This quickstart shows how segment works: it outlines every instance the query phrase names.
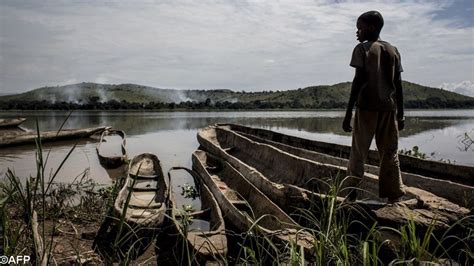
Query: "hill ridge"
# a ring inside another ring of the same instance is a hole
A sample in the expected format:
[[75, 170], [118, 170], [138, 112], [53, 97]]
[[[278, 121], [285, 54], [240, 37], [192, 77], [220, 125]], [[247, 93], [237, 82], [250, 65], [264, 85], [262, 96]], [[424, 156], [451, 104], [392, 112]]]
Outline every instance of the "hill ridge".
[[[51, 104], [72, 104], [81, 107], [81, 105], [104, 103], [124, 103], [121, 107], [127, 109], [126, 104], [134, 104], [151, 105], [159, 103], [172, 106], [173, 104], [188, 103], [187, 106], [193, 106], [189, 103], [204, 103], [205, 107], [225, 108], [231, 104], [246, 108], [344, 108], [349, 98], [351, 82], [343, 82], [331, 85], [318, 85], [295, 89], [285, 90], [239, 91], [228, 89], [219, 89], [201, 90], [197, 89], [187, 90], [160, 88], [130, 83], [116, 84], [103, 84], [91, 82], [83, 82], [61, 86], [46, 86], [23, 93], [12, 95], [0, 96], [0, 109], [22, 109], [26, 105], [40, 102], [44, 105]], [[437, 88], [428, 87], [403, 80], [404, 94], [404, 103], [407, 108], [474, 108], [474, 98]]]

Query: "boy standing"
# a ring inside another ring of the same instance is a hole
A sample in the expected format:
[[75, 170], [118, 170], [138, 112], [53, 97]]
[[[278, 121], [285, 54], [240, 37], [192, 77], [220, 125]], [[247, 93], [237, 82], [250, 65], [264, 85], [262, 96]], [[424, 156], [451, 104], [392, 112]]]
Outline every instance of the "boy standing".
[[[346, 113], [343, 123], [344, 131], [351, 132], [352, 109], [356, 103], [356, 107], [351, 151], [348, 168], [348, 175], [359, 177], [364, 176], [364, 164], [367, 157], [371, 142], [375, 134], [376, 145], [379, 151], [380, 162], [379, 183], [379, 197], [388, 199], [389, 203], [397, 202], [404, 194], [399, 165], [398, 152], [398, 131], [404, 128], [403, 98], [400, 74], [403, 70], [401, 64], [400, 55], [396, 48], [389, 43], [380, 39], [379, 35], [384, 23], [381, 14], [376, 11], [370, 11], [361, 15], [357, 21], [357, 39], [361, 42], [354, 49], [350, 65], [356, 69]], [[355, 198], [355, 191], [348, 196], [353, 199]]]

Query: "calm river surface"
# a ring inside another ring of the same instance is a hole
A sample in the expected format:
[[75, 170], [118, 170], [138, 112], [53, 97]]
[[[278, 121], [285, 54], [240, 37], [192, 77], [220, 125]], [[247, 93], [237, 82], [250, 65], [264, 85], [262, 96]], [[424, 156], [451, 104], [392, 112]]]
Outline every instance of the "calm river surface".
[[[341, 127], [344, 111], [257, 111], [235, 112], [141, 112], [119, 111], [109, 112], [75, 111], [67, 121], [64, 128], [74, 128], [108, 126], [126, 131], [127, 137], [127, 151], [130, 158], [144, 152], [152, 152], [160, 158], [165, 173], [171, 166], [184, 166], [191, 167], [191, 154], [198, 146], [196, 135], [198, 129], [212, 124], [225, 122], [242, 124], [255, 127], [260, 127], [305, 138], [349, 145], [352, 137], [342, 131]], [[474, 110], [424, 110], [424, 111], [407, 111], [406, 129], [400, 133], [399, 149], [410, 149], [416, 145], [433, 160], [445, 159], [458, 164], [474, 165]], [[95, 149], [97, 141], [91, 140], [80, 142], [62, 169], [56, 181], [69, 182], [86, 171], [89, 177], [102, 184], [111, 184], [111, 177], [99, 164]], [[20, 146], [9, 148], [0, 148], [0, 177], [4, 176], [8, 168], [13, 169], [17, 176], [25, 178], [36, 173], [34, 146]], [[29, 119], [21, 125], [27, 129], [35, 129], [35, 120], [39, 122], [40, 130], [57, 130], [66, 118], [67, 112], [50, 111], [0, 112], [0, 119], [19, 116]], [[47, 166], [48, 171], [55, 170], [75, 142], [61, 142], [63, 143], [45, 144], [45, 152], [51, 150]], [[182, 190], [177, 186], [192, 182], [191, 176], [177, 171], [173, 176], [174, 191], [178, 194]], [[471, 140], [465, 138], [467, 133]]]

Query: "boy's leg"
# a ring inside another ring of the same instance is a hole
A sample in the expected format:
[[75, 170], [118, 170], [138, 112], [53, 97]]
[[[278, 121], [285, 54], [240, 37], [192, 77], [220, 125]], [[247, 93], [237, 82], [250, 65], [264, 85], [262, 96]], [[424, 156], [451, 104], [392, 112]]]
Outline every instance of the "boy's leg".
[[395, 112], [379, 112], [378, 124], [376, 130], [375, 137], [380, 159], [379, 186], [379, 196], [382, 198], [388, 197], [390, 199], [394, 199], [404, 195], [403, 185], [401, 177], [400, 167], [398, 155], [398, 130]]
[[351, 151], [349, 160], [348, 169], [347, 175], [351, 176], [355, 176], [361, 178], [364, 174], [364, 164], [367, 157], [371, 142], [375, 133], [377, 118], [377, 112], [367, 111], [356, 109], [353, 127], [352, 142]]

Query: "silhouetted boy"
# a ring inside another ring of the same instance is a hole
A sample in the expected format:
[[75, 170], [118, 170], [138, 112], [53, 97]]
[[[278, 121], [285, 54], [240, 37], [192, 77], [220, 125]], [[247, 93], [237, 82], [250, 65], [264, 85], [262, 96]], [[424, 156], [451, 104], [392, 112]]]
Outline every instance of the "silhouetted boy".
[[[352, 109], [356, 103], [355, 116], [353, 126], [352, 145], [348, 169], [348, 175], [362, 177], [364, 173], [364, 164], [367, 157], [370, 145], [374, 135], [379, 153], [380, 161], [379, 184], [379, 197], [388, 199], [389, 203], [395, 203], [404, 193], [399, 166], [398, 151], [398, 131], [404, 129], [403, 98], [400, 73], [402, 70], [400, 55], [397, 49], [389, 43], [380, 39], [379, 35], [384, 23], [381, 14], [375, 10], [361, 14], [357, 21], [357, 38], [361, 43], [354, 48], [350, 65], [356, 69], [346, 113], [343, 124], [344, 131], [351, 132]], [[354, 198], [356, 194], [352, 193], [349, 197]]]

